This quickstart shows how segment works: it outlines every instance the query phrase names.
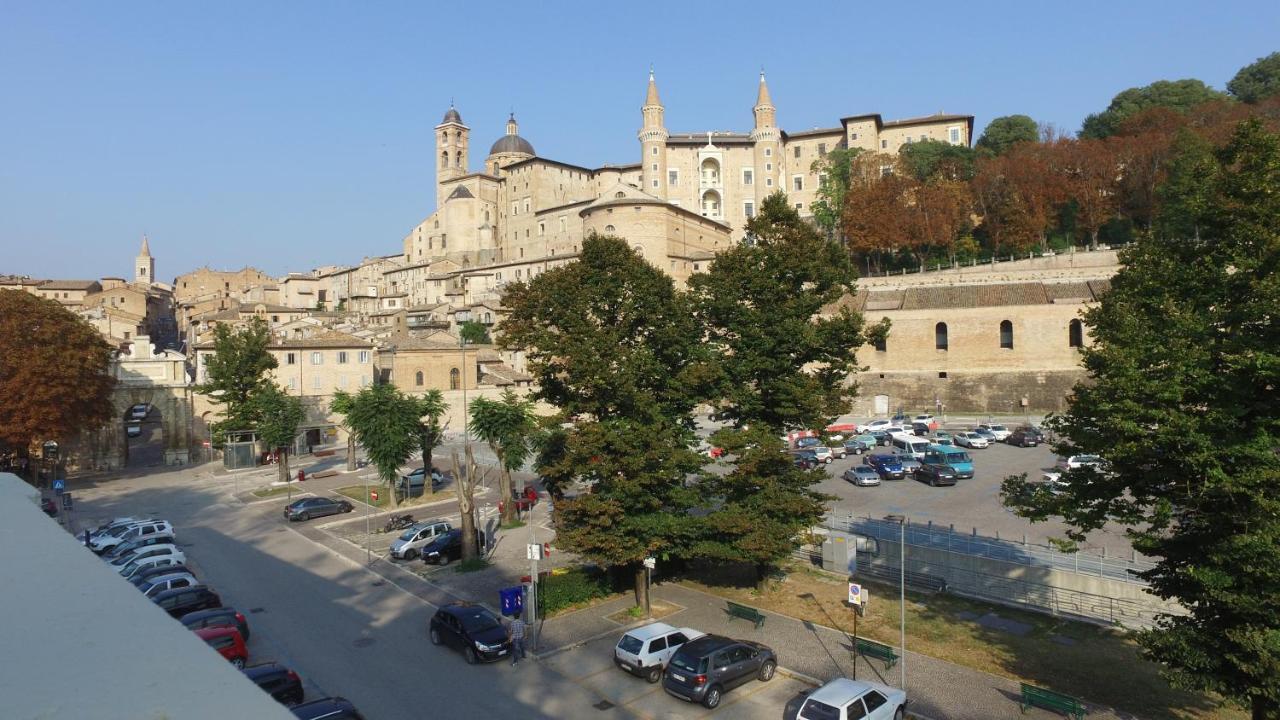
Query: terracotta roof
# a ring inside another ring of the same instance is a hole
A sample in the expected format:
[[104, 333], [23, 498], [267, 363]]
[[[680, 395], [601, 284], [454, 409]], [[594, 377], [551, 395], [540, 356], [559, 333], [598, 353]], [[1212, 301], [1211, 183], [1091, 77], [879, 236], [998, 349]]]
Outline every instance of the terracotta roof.
[[443, 350], [450, 349], [456, 351], [460, 349], [459, 340], [456, 336], [446, 332], [438, 332], [427, 335], [401, 334], [388, 338], [389, 349], [400, 350]]
[[796, 138], [812, 136], [835, 135], [843, 135], [843, 128], [839, 127], [833, 128], [816, 128], [808, 130], [792, 132], [783, 131], [783, 136], [789, 138]]
[[368, 348], [372, 347], [372, 342], [359, 338], [353, 335], [332, 330], [307, 338], [298, 338], [278, 339], [272, 342], [270, 348], [314, 348], [349, 347]]
[[532, 382], [533, 376], [517, 371], [502, 363], [485, 363], [481, 369], [481, 380], [487, 381], [500, 386], [507, 386], [522, 382]]
[[48, 280], [38, 286], [43, 289], [58, 290], [83, 290], [87, 291], [96, 288], [100, 289], [100, 283], [95, 280]]

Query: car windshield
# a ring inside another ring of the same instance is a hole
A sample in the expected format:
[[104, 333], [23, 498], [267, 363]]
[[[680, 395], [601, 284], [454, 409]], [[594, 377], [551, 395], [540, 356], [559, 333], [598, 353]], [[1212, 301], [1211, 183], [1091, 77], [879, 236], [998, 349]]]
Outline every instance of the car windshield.
[[950, 463], [958, 463], [971, 462], [971, 457], [965, 452], [947, 452], [945, 456], [946, 461]]
[[707, 658], [693, 658], [685, 656], [681, 654], [677, 654], [670, 661], [671, 666], [684, 670], [689, 673], [700, 674], [705, 672], [707, 662]]
[[624, 635], [618, 643], [618, 648], [625, 652], [633, 654], [638, 654], [643, 646], [643, 641], [631, 635]]
[[993, 425], [989, 426], [991, 430], [996, 431], [1005, 431], [1006, 427], [1002, 425]]
[[420, 532], [421, 528], [411, 527], [403, 532], [399, 537], [400, 540], [409, 541], [414, 539], [419, 532]]
[[496, 627], [500, 627], [500, 622], [491, 612], [486, 609], [478, 607], [459, 612], [458, 615], [466, 631], [473, 633], [481, 632]]
[[840, 720], [841, 714], [840, 710], [834, 707], [813, 699], [808, 699], [804, 705], [799, 715], [806, 720]]
[[138, 562], [132, 562], [126, 566], [120, 573], [126, 577], [132, 574], [136, 570], [138, 566]]

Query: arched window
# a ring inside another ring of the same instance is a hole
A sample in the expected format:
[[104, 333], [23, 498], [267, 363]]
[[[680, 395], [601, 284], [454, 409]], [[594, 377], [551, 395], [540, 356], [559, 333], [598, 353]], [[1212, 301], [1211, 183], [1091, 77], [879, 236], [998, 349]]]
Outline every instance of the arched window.
[[452, 368], [450, 372], [450, 390], [458, 390], [460, 387], [460, 372], [458, 368]]
[[715, 191], [707, 191], [702, 198], [701, 215], [708, 217], [720, 217], [721, 199], [719, 194]]
[[700, 168], [702, 181], [706, 184], [715, 185], [719, 185], [720, 165], [714, 158], [706, 158], [701, 163]]
[[940, 322], [935, 325], [935, 348], [938, 350], [948, 350], [948, 329], [946, 323]]
[[1079, 348], [1083, 346], [1083, 327], [1081, 319], [1072, 319], [1069, 324], [1069, 347], [1074, 348]]
[[461, 168], [461, 152], [457, 152], [459, 153], [455, 153], [455, 167]]
[[447, 151], [441, 152], [441, 168], [448, 168], [448, 155]]
[[881, 334], [880, 336], [876, 337], [873, 342], [874, 348], [877, 352], [887, 352], [887, 338]]
[[643, 258], [644, 256], [644, 248], [638, 244], [633, 246], [633, 251], [639, 256]]
[[623, 198], [625, 197], [625, 193], [620, 191], [615, 194], [615, 198]]
[[422, 386], [424, 383], [424, 375], [422, 371], [417, 371], [415, 375], [415, 386]]
[[999, 329], [1000, 333], [1000, 347], [1003, 349], [1013, 349], [1013, 327], [1011, 321], [1005, 320], [1000, 323]]
[[615, 227], [612, 225], [606, 225], [604, 229], [606, 233], [611, 233], [615, 232]]

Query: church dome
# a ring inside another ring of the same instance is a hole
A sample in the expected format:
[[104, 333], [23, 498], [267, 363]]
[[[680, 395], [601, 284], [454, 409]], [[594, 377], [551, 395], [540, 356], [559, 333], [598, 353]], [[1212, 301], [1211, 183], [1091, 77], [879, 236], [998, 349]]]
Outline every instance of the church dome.
[[505, 135], [494, 143], [490, 150], [490, 155], [505, 153], [521, 153], [531, 155], [536, 155], [534, 148], [529, 142], [518, 135], [509, 134]]
[[463, 124], [460, 115], [456, 109], [451, 106], [444, 116], [442, 123], [454, 123]]

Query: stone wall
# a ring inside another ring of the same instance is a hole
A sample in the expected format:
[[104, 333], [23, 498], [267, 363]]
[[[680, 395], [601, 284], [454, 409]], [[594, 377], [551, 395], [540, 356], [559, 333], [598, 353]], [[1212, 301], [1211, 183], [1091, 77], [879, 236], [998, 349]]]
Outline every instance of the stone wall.
[[909, 414], [928, 412], [939, 413], [1016, 414], [1043, 415], [1049, 412], [1060, 412], [1066, 409], [1066, 397], [1075, 384], [1087, 378], [1083, 369], [1049, 371], [949, 372], [947, 378], [939, 378], [937, 373], [923, 372], [892, 372], [862, 373], [857, 376], [860, 391], [854, 401], [853, 415], [858, 416], [880, 416], [902, 407]]

